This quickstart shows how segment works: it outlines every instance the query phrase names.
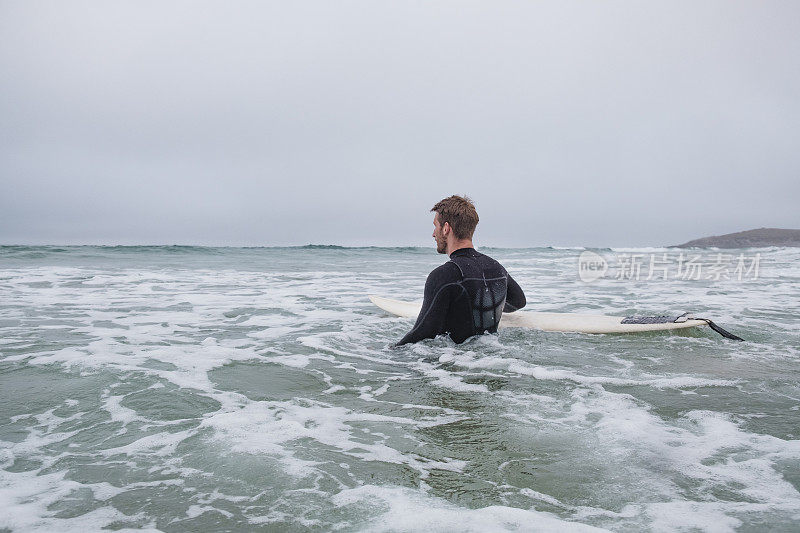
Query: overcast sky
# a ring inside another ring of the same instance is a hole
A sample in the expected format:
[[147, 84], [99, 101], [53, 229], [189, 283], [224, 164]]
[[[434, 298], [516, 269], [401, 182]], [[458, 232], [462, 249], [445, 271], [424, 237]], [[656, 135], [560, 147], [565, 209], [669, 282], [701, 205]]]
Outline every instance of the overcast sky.
[[475, 202], [481, 219], [474, 242], [479, 246], [529, 246], [548, 245], [637, 246], [676, 244], [693, 238], [760, 227], [800, 227], [800, 1], [579, 2], [443, 1], [204, 2], [200, 1], [0, 1], [0, 243], [279, 245], [308, 243], [398, 245], [432, 245], [430, 206], [446, 195], [466, 192]]

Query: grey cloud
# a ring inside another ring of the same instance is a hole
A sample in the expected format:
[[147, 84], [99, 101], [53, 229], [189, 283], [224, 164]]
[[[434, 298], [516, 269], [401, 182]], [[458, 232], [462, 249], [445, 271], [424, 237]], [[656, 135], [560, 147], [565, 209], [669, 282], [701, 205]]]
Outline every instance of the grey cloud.
[[113, 2], [7, 2], [0, 3], [0, 158], [0, 242], [63, 242], [247, 244], [429, 244], [429, 206], [445, 195], [464, 192], [474, 197], [482, 217], [477, 242], [495, 246], [568, 245], [659, 245], [759, 226], [798, 227], [800, 95], [800, 10], [795, 2], [500, 2]]

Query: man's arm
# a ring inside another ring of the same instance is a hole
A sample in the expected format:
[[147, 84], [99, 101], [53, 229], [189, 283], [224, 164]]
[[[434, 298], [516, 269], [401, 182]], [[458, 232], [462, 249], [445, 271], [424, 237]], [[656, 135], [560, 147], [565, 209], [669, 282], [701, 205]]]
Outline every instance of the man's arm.
[[503, 311], [510, 313], [522, 308], [526, 305], [526, 298], [523, 291], [517, 282], [509, 275], [507, 275], [507, 292], [505, 305]]
[[433, 338], [445, 331], [446, 316], [449, 308], [452, 281], [448, 275], [453, 266], [446, 263], [430, 273], [426, 281], [424, 293], [424, 300], [420, 313], [414, 326], [395, 346], [417, 342], [424, 339]]

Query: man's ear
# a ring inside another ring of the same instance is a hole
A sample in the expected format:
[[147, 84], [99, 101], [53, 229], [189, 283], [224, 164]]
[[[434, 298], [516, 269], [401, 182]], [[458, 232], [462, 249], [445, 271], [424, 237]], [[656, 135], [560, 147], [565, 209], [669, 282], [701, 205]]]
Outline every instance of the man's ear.
[[448, 236], [447, 235], [451, 230], [451, 228], [448, 222], [445, 222], [442, 226], [442, 232], [444, 236]]

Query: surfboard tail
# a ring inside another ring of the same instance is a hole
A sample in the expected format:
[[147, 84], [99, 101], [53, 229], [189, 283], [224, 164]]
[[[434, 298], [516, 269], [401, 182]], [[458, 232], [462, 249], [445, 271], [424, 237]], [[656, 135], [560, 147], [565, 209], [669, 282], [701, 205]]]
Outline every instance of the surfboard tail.
[[626, 317], [622, 320], [621, 324], [649, 324], [672, 323], [681, 323], [690, 320], [697, 320], [705, 322], [710, 328], [722, 336], [731, 340], [744, 341], [741, 337], [731, 333], [719, 326], [710, 319], [702, 318], [698, 318], [691, 316], [688, 312], [677, 316], [667, 316], [663, 315], [655, 316], [634, 316]]

